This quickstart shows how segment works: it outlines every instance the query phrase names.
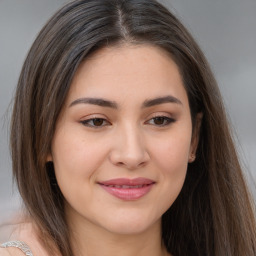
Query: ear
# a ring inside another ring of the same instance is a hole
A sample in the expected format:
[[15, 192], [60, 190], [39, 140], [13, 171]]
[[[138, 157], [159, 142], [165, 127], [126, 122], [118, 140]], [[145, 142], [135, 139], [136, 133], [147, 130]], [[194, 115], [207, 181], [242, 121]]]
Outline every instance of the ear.
[[189, 157], [188, 162], [191, 163], [196, 159], [196, 153], [200, 137], [200, 131], [203, 115], [202, 113], [198, 113], [196, 116], [195, 124], [193, 130], [192, 138], [191, 141]]
[[47, 155], [46, 162], [52, 162], [53, 161], [52, 154], [50, 153]]

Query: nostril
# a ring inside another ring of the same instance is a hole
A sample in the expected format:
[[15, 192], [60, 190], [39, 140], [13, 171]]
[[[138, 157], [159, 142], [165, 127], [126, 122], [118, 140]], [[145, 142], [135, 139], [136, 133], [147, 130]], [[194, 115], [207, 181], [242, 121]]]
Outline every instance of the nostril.
[[116, 165], [119, 166], [123, 166], [125, 164], [122, 162], [117, 162]]
[[146, 165], [146, 161], [142, 162], [137, 166], [142, 167]]
[[126, 169], [136, 169], [145, 166], [149, 160], [150, 159], [148, 151], [143, 147], [143, 143], [122, 143], [122, 146], [116, 144], [109, 153], [109, 158], [110, 162], [116, 166], [128, 168]]

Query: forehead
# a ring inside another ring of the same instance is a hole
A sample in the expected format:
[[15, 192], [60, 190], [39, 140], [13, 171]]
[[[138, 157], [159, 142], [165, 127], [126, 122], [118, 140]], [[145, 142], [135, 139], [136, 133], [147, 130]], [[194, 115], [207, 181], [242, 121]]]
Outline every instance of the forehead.
[[160, 97], [169, 94], [180, 98], [184, 101], [187, 101], [187, 96], [183, 84], [182, 78], [177, 65], [166, 51], [158, 47], [147, 45], [123, 45], [116, 47], [109, 47], [103, 48], [90, 56], [81, 64], [76, 73], [72, 82], [68, 97], [68, 101], [76, 100], [74, 99], [81, 96], [94, 97], [113, 98], [116, 102], [119, 98], [122, 102], [125, 98], [134, 97], [143, 99], [147, 98]]

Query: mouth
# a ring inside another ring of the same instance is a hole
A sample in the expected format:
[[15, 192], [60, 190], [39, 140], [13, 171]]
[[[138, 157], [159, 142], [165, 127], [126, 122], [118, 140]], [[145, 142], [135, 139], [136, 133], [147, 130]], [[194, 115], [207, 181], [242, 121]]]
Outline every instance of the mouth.
[[98, 183], [105, 191], [114, 196], [120, 199], [128, 201], [135, 200], [136, 200], [144, 196], [149, 193], [149, 192], [155, 183], [154, 181], [146, 178], [141, 178], [131, 179], [122, 178], [118, 179], [114, 179], [101, 182]]

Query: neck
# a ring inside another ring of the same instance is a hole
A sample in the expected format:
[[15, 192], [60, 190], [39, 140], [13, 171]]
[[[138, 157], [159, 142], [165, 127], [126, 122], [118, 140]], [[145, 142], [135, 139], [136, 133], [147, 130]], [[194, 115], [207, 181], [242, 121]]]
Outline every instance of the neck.
[[113, 233], [105, 229], [99, 227], [91, 223], [85, 222], [87, 224], [82, 226], [80, 222], [78, 227], [75, 223], [70, 224], [71, 236], [71, 242], [74, 254], [77, 256], [103, 256], [113, 256], [117, 255], [128, 256], [169, 256], [165, 248], [162, 244], [161, 237], [161, 221], [157, 222], [151, 227], [149, 229], [139, 233], [133, 234], [125, 234]]

